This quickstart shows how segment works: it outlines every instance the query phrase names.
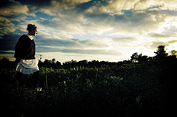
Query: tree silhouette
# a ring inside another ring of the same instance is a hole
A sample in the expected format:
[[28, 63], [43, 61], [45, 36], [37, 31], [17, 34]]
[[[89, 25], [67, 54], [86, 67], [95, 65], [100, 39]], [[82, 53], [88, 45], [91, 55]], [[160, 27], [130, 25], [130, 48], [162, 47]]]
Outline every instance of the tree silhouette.
[[157, 51], [153, 53], [157, 54], [155, 56], [155, 60], [162, 60], [168, 57], [168, 53], [166, 53], [165, 48], [165, 46], [164, 45], [160, 45], [157, 47]]
[[53, 65], [54, 63], [55, 65], [55, 61], [56, 61], [54, 57], [52, 60]]
[[137, 52], [136, 52], [132, 54], [131, 58], [131, 62], [134, 63], [138, 62], [138, 58], [139, 56]]
[[57, 66], [61, 66], [61, 64], [58, 60], [56, 63]]
[[138, 54], [138, 62], [141, 63], [149, 61], [148, 60], [148, 56], [140, 54], [139, 56]]
[[142, 55], [142, 53], [138, 55], [138, 53], [136, 52], [132, 54], [131, 58], [131, 62], [134, 63], [138, 63], [136, 62], [141, 63], [149, 61], [148, 60], [148, 56], [144, 55]]
[[177, 54], [177, 50], [171, 50], [171, 53], [170, 51], [171, 56], [175, 56], [176, 58]]

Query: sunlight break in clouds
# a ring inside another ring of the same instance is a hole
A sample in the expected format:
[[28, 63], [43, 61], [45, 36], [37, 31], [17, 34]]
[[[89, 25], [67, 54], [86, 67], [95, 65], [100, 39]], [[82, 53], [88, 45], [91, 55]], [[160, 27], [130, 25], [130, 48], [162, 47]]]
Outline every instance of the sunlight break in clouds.
[[1, 58], [4, 56], [9, 57], [12, 61], [13, 57], [13, 49], [19, 37], [23, 34], [27, 33], [26, 28], [27, 24], [31, 23], [37, 25], [39, 29], [38, 34], [35, 38], [37, 54], [37, 56], [42, 55], [44, 59], [50, 59], [54, 58], [59, 61], [63, 62], [74, 59], [79, 60], [85, 59], [92, 60], [97, 60], [117, 61], [129, 59], [132, 53], [136, 52], [148, 55], [152, 57], [157, 46], [161, 44], [166, 46], [168, 52], [176, 49], [177, 43], [176, 39], [177, 35], [177, 7], [176, 0], [44, 0], [46, 1], [40, 0], [2, 0], [0, 6], [0, 39], [1, 47], [0, 45]]

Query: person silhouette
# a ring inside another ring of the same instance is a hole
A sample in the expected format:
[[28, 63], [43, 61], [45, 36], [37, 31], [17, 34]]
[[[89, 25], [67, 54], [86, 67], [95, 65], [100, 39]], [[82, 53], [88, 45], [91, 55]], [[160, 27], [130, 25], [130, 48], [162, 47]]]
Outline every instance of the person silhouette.
[[16, 44], [15, 49], [15, 53], [14, 57], [16, 58], [15, 62], [17, 63], [16, 68], [16, 77], [20, 85], [21, 81], [21, 75], [24, 74], [29, 74], [34, 73], [33, 82], [33, 87], [36, 88], [37, 88], [38, 82], [38, 76], [39, 72], [38, 61], [35, 57], [35, 43], [33, 37], [34, 35], [35, 37], [38, 31], [38, 27], [33, 24], [28, 24], [27, 26], [28, 34], [25, 34], [21, 36]]

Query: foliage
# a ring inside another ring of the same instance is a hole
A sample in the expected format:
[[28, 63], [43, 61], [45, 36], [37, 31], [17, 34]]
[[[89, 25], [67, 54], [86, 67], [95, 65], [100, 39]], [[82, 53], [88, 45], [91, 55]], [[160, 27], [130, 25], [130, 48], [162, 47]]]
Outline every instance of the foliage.
[[165, 47], [166, 46], [161, 45], [159, 46], [158, 47], [158, 48], [156, 52], [153, 52], [156, 54], [155, 59], [158, 60], [162, 60], [166, 58], [167, 58], [168, 54], [167, 52], [166, 54]]
[[[130, 64], [106, 66], [92, 68], [80, 66], [81, 67], [67, 68], [56, 68], [58, 69], [42, 67], [40, 69], [40, 76], [42, 79], [44, 88], [46, 85], [46, 78], [47, 76], [48, 88], [42, 91], [43, 92], [38, 92], [30, 87], [32, 75], [27, 75], [22, 77], [24, 86], [18, 86], [16, 82], [15, 75], [15, 71], [14, 67], [3, 67], [0, 72], [1, 74], [1, 80], [0, 84], [1, 88], [1, 104], [4, 109], [10, 112], [6, 114], [18, 115], [22, 114], [25, 116], [48, 116], [65, 114], [66, 116], [79, 115], [89, 116], [97, 114], [99, 115], [113, 115], [115, 114], [123, 117], [142, 116], [163, 116], [168, 112], [166, 106], [168, 98], [171, 99], [171, 96], [168, 95], [170, 89], [172, 91], [172, 86], [174, 72], [173, 68], [177, 65], [177, 61], [175, 58], [173, 61], [169, 60], [159, 61], [151, 63], [134, 64]], [[172, 74], [170, 75], [164, 75], [166, 74]]]

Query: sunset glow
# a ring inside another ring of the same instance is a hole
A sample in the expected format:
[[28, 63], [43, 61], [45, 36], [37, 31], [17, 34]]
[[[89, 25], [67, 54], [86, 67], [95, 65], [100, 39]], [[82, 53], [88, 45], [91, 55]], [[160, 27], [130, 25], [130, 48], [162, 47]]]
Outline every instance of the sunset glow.
[[14, 60], [14, 47], [20, 36], [27, 33], [26, 26], [31, 23], [38, 26], [38, 34], [35, 38], [36, 48], [36, 57], [39, 58], [41, 54], [43, 60], [55, 58], [57, 60], [61, 62], [69, 61], [73, 59], [78, 61], [84, 59], [89, 60], [112, 61], [118, 61], [130, 59], [130, 56], [135, 52], [141, 53], [144, 55], [153, 56], [157, 46], [164, 44], [168, 53], [172, 50], [177, 50], [177, 5], [176, 0], [44, 0], [2, 0], [0, 7], [0, 58], [5, 57], [9, 58], [10, 60]]

